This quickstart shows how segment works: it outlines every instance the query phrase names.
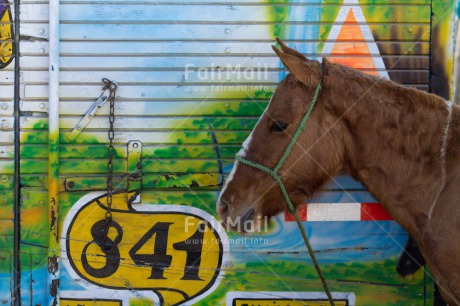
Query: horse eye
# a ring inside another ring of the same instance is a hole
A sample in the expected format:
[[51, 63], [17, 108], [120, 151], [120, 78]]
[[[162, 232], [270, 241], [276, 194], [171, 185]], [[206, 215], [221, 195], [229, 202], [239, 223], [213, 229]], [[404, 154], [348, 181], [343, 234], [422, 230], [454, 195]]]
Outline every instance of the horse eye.
[[281, 132], [285, 131], [288, 126], [288, 124], [280, 122], [273, 122], [273, 123], [270, 128], [270, 131], [273, 132]]

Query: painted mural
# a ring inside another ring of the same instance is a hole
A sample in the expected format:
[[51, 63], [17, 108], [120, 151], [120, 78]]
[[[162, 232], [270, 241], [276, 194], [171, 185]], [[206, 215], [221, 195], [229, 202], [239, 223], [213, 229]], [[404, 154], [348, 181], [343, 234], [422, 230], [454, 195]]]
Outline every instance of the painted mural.
[[[222, 183], [231, 171], [234, 156], [262, 113], [278, 83], [287, 73], [271, 49], [277, 36], [307, 56], [319, 60], [323, 57], [403, 84], [450, 97], [452, 89], [452, 44], [451, 27], [455, 8], [454, 1], [406, 0], [268, 0], [251, 3], [243, 1], [177, 1], [139, 2], [73, 1], [61, 0], [61, 20], [60, 131], [50, 131], [59, 134], [59, 219], [61, 256], [59, 285], [52, 294], [47, 287], [49, 266], [48, 173], [49, 140], [48, 117], [47, 6], [40, 2], [23, 3], [21, 35], [28, 38], [21, 41], [21, 109], [20, 152], [21, 162], [20, 221], [20, 299], [23, 305], [46, 305], [56, 293], [62, 305], [303, 305], [325, 305], [326, 298], [292, 216], [283, 213], [268, 221], [260, 234], [248, 237], [225, 231], [217, 219], [215, 205]], [[433, 305], [433, 281], [428, 271], [421, 269], [405, 279], [396, 272], [396, 265], [407, 239], [407, 234], [359, 183], [346, 176], [338, 176], [317, 198], [301, 207], [300, 213], [337, 305]], [[106, 192], [108, 153], [109, 102], [93, 106], [102, 93], [102, 77], [119, 83], [115, 104], [114, 161], [114, 195], [111, 223], [104, 222], [108, 208]], [[2, 20], [1, 26], [10, 25], [7, 31], [2, 30], [1, 63], [12, 55], [11, 24]], [[2, 265], [1, 294], [8, 297], [11, 265]], [[0, 16], [11, 18], [9, 6], [1, 1]], [[80, 121], [87, 113], [90, 121], [79, 127]], [[10, 167], [0, 162], [0, 172]], [[79, 135], [68, 137], [77, 128]]]
[[13, 193], [14, 183], [14, 152], [13, 143], [14, 139], [13, 132], [14, 119], [12, 118], [14, 93], [13, 89], [14, 85], [14, 78], [12, 74], [12, 66], [14, 47], [13, 41], [14, 39], [12, 6], [7, 0], [1, 0], [0, 3], [0, 301], [5, 304], [10, 303], [11, 299], [11, 293], [14, 288], [14, 283], [13, 279], [14, 271], [14, 215], [13, 211], [14, 203], [14, 197]]
[[1, 0], [0, 3], [0, 69], [4, 68], [10, 64], [13, 59], [13, 20], [10, 5], [7, 0]]

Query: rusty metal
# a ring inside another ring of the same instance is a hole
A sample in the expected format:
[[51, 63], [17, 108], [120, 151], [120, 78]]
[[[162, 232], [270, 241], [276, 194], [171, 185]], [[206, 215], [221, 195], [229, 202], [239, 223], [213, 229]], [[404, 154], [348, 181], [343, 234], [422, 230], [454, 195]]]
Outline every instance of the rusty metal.
[[[147, 173], [141, 173], [142, 179], [139, 183], [141, 184], [141, 188], [181, 188], [204, 187], [215, 187], [220, 185], [223, 180], [223, 175], [216, 173], [177, 173], [169, 174]], [[106, 190], [107, 175], [85, 175], [83, 176], [76, 176], [60, 177], [59, 184], [61, 192], [98, 191], [102, 191]], [[114, 192], [119, 191], [124, 191], [128, 190], [128, 174], [113, 174], [113, 180]], [[131, 176], [132, 183], [137, 176]], [[134, 189], [133, 184], [130, 190]]]
[[111, 225], [112, 221], [112, 211], [111, 213], [113, 198], [113, 159], [115, 150], [113, 144], [114, 136], [115, 108], [115, 97], [118, 84], [115, 82], [105, 78], [103, 78], [104, 85], [103, 90], [109, 90], [109, 97], [108, 99], [110, 103], [109, 110], [109, 128], [108, 132], [109, 144], [108, 148], [107, 181], [107, 211], [105, 215], [105, 224], [103, 232], [104, 244], [107, 240], [108, 230]]
[[[107, 190], [107, 176], [101, 176], [80, 176], [60, 177], [60, 191], [67, 192], [90, 191], [102, 191]], [[112, 182], [115, 187], [113, 192], [118, 191], [125, 190], [127, 185], [126, 175], [122, 174], [123, 175], [113, 175]]]
[[55, 306], [59, 305], [60, 287], [59, 289], [60, 275], [60, 255], [59, 216], [59, 149], [60, 143], [59, 139], [60, 117], [60, 88], [59, 84], [60, 78], [60, 41], [59, 37], [60, 25], [60, 2], [57, 0], [49, 0], [49, 42], [48, 73], [49, 80], [48, 93], [48, 187], [48, 209], [49, 231], [47, 258], [47, 302], [49, 306]]

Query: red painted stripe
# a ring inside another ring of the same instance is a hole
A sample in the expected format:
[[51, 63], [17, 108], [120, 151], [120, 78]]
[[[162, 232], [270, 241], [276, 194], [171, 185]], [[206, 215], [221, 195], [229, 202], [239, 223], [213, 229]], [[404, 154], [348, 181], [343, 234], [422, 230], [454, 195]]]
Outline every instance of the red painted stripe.
[[379, 220], [377, 221], [393, 220], [393, 219], [382, 205], [378, 203], [362, 203], [361, 206], [361, 221]]
[[[306, 221], [307, 219], [307, 204], [300, 204], [298, 208], [298, 213], [301, 220], [302, 221]], [[289, 222], [296, 221], [295, 217], [292, 215], [286, 210], [285, 213], [285, 222]]]

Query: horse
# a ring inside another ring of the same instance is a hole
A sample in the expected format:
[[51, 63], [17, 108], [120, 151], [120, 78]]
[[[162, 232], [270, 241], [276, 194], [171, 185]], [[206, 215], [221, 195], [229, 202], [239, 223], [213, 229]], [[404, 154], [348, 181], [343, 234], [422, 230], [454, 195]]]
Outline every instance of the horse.
[[[363, 184], [367, 189], [386, 209], [389, 213], [416, 241], [439, 287], [443, 299], [450, 305], [460, 305], [460, 124], [460, 107], [433, 94], [406, 87], [389, 80], [369, 75], [348, 67], [322, 59], [322, 63], [309, 59], [277, 39], [280, 48], [272, 47], [289, 73], [278, 85], [265, 111], [237, 154], [235, 163], [223, 186], [216, 205], [217, 214], [227, 228], [248, 236], [261, 227], [261, 221], [286, 209], [286, 195], [295, 207], [312, 197], [337, 174], [344, 172]], [[299, 124], [314, 101], [316, 102], [302, 132], [296, 136]], [[281, 158], [286, 159], [277, 173], [280, 183], [274, 182], [275, 175], [266, 169], [274, 169]], [[239, 224], [252, 220], [255, 225], [252, 229], [242, 228]], [[297, 137], [288, 156], [284, 156], [293, 136]]]

